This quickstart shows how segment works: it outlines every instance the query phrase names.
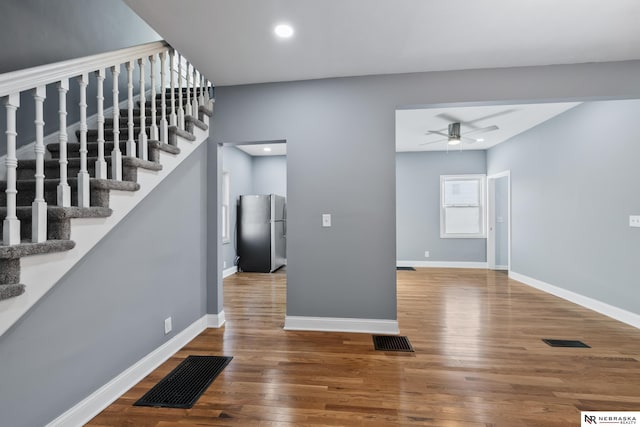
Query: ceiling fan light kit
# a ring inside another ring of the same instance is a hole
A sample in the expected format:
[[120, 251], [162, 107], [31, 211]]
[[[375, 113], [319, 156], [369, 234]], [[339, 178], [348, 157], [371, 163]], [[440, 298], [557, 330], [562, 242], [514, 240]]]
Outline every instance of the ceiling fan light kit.
[[[448, 134], [441, 131], [431, 130], [427, 132], [427, 135], [435, 134], [446, 137], [445, 139], [441, 139], [436, 141], [428, 142], [419, 145], [425, 145], [443, 142], [446, 142], [448, 146], [455, 146], [463, 144], [469, 144], [477, 142], [479, 140], [461, 135], [461, 122], [453, 122], [448, 125]], [[500, 129], [495, 125], [482, 128], [472, 129], [464, 134], [468, 135], [483, 133], [494, 131]]]

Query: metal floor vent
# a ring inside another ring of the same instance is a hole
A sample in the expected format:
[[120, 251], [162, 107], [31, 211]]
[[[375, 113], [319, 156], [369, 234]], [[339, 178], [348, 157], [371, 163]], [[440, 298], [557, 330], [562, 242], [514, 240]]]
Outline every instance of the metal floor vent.
[[190, 355], [133, 405], [135, 406], [144, 406], [174, 408], [191, 408], [202, 394], [232, 359], [232, 357], [214, 356], [196, 356]]
[[411, 344], [406, 336], [380, 335], [374, 335], [373, 339], [375, 350], [384, 351], [412, 352], [415, 352]]
[[395, 268], [399, 271], [416, 271], [414, 267], [401, 267], [399, 266]]
[[575, 340], [569, 340], [549, 339], [543, 339], [541, 340], [550, 346], [555, 347], [560, 347], [583, 348], [592, 348], [586, 344], [581, 341]]

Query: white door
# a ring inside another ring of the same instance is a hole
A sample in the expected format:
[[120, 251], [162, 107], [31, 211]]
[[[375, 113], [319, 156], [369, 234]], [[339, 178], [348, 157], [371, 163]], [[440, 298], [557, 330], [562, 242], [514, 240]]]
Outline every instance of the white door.
[[510, 177], [509, 170], [495, 175], [489, 176], [487, 181], [488, 187], [488, 224], [487, 247], [487, 261], [489, 269], [500, 270], [510, 270], [510, 224], [511, 220], [510, 209]]

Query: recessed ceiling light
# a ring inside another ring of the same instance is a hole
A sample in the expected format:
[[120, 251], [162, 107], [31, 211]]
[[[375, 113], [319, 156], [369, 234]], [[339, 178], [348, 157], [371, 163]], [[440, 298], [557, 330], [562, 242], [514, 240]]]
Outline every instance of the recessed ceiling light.
[[274, 28], [274, 32], [278, 37], [283, 38], [289, 38], [294, 35], [294, 31], [293, 29], [290, 25], [286, 24], [279, 24]]
[[479, 142], [483, 142], [486, 140], [483, 138], [479, 138], [475, 141]]
[[266, 152], [270, 152], [271, 150], [271, 148], [269, 147], [265, 147], [262, 149]]

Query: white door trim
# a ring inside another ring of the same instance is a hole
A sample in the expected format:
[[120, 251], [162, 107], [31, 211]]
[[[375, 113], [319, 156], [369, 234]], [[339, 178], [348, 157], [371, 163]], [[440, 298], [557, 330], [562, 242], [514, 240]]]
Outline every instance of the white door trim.
[[507, 236], [508, 243], [507, 254], [507, 271], [511, 271], [511, 226], [512, 222], [511, 213], [511, 187], [510, 170], [506, 170], [498, 173], [487, 176], [487, 246], [486, 250], [487, 254], [487, 262], [488, 268], [494, 270], [505, 268], [501, 265], [496, 265], [495, 252], [495, 180], [503, 177], [507, 177], [507, 214], [508, 221]]

